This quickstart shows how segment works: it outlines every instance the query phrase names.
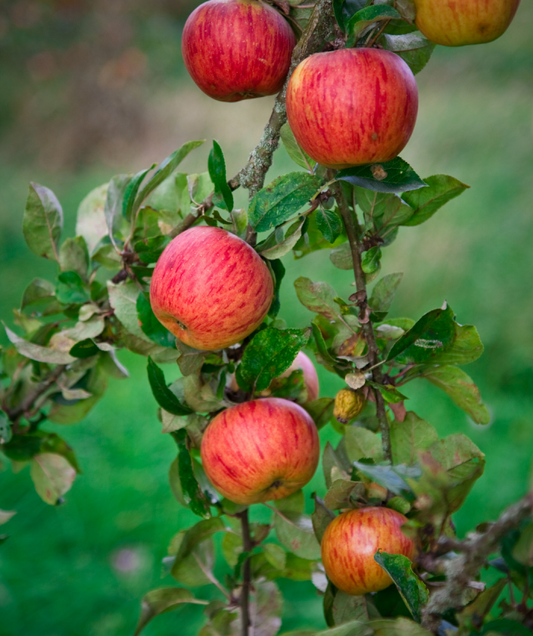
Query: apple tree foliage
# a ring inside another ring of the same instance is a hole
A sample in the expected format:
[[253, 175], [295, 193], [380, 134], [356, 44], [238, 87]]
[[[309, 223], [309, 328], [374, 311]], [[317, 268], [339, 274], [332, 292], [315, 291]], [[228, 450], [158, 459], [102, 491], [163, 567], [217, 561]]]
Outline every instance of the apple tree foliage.
[[[27, 285], [11, 326], [3, 323], [11, 345], [1, 352], [0, 449], [17, 471], [27, 465], [37, 492], [48, 505], [60, 504], [80, 472], [74, 450], [58, 435], [47, 431], [47, 422], [65, 425], [79, 424], [105, 393], [108, 379], [129, 377], [116, 352], [123, 348], [147, 358], [147, 373], [162, 431], [176, 442], [176, 457], [169, 469], [170, 488], [178, 502], [200, 517], [195, 525], [172, 536], [164, 567], [175, 583], [145, 594], [136, 635], [158, 614], [175, 610], [185, 603], [201, 605], [206, 621], [201, 636], [244, 634], [240, 616], [244, 577], [250, 578], [252, 633], [271, 636], [280, 632], [282, 599], [275, 580], [313, 581], [329, 629], [300, 636], [424, 636], [437, 629], [442, 634], [532, 633], [533, 525], [528, 511], [503, 528], [498, 536], [478, 535], [485, 552], [472, 570], [466, 546], [456, 540], [452, 518], [484, 470], [484, 454], [462, 433], [440, 439], [434, 427], [406, 407], [403, 386], [411, 382], [430, 382], [439, 388], [477, 424], [488, 424], [489, 414], [474, 383], [462, 367], [480, 357], [484, 348], [474, 326], [460, 324], [448, 303], [419, 317], [392, 316], [389, 311], [403, 274], [381, 272], [381, 254], [404, 230], [425, 222], [469, 186], [446, 174], [420, 177], [401, 157], [382, 165], [327, 171], [302, 152], [286, 122], [279, 132], [295, 168], [252, 194], [248, 209], [236, 209], [221, 147], [214, 141], [204, 174], [180, 173], [181, 160], [204, 142], [190, 141], [158, 165], [134, 174], [121, 174], [89, 193], [79, 206], [75, 237], [64, 237], [62, 206], [50, 189], [31, 183], [23, 221], [23, 234], [32, 253], [58, 263], [54, 282], [37, 277]], [[239, 346], [215, 352], [197, 351], [176, 340], [153, 316], [148, 293], [154, 265], [170, 240], [185, 229], [199, 223], [220, 227], [250, 241], [271, 269], [276, 294], [265, 322]], [[217, 412], [265, 392], [303, 404], [319, 428], [331, 426], [342, 436], [337, 446], [325, 445], [322, 458], [325, 488], [314, 494], [314, 513], [306, 515], [303, 491], [269, 505], [270, 522], [249, 524], [243, 517], [244, 508], [220, 497], [208, 481], [198, 455], [203, 432]], [[416, 539], [419, 553], [412, 564], [403, 556], [379, 552], [375, 557], [395, 583], [382, 592], [351, 597], [329, 585], [320, 560], [320, 537], [339, 510], [383, 504], [408, 516], [407, 533]], [[369, 3], [364, 0], [335, 0], [332, 10], [347, 47], [370, 42], [399, 54], [417, 74], [426, 64], [434, 47], [413, 26], [414, 6], [411, 0]], [[285, 256], [309, 260], [317, 250], [328, 250], [333, 266], [347, 271], [354, 267], [354, 249], [358, 251], [365, 287], [355, 292], [302, 276], [296, 280], [294, 300], [309, 309], [309, 326], [290, 330], [278, 316]], [[340, 423], [333, 415], [334, 395], [308, 402], [301, 370], [279, 380], [302, 348], [313, 353], [316, 361], [366, 398], [366, 408], [348, 423]], [[428, 614], [435, 590], [441, 589], [463, 551], [466, 580], [450, 605]], [[305, 28], [312, 9], [277, 3]], [[182, 376], [168, 386], [162, 365], [177, 364]], [[495, 583], [486, 588], [478, 579], [483, 564], [493, 569]], [[195, 588], [211, 583], [217, 588], [210, 600], [196, 597]], [[511, 582], [522, 598], [501, 601], [502, 589]], [[356, 230], [356, 244], [349, 240], [342, 201]], [[212, 571], [224, 562], [225, 580], [217, 581]], [[7, 523], [14, 512], [0, 511], [0, 524]], [[215, 550], [214, 535], [221, 535], [221, 550]], [[371, 367], [372, 355], [377, 356], [378, 376]], [[390, 440], [384, 444], [384, 423]]]

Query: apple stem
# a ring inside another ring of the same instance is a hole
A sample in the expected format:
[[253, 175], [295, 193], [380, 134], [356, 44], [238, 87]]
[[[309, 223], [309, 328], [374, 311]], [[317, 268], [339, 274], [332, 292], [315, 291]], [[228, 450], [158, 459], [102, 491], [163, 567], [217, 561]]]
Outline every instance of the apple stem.
[[[251, 583], [251, 565], [250, 558], [247, 558], [243, 565], [243, 578], [241, 595], [240, 600], [242, 628], [242, 636], [249, 636], [250, 624], [250, 611], [249, 602]], [[243, 545], [243, 551], [249, 553], [253, 548], [249, 519], [249, 509], [247, 508], [238, 515], [241, 521]]]
[[[344, 223], [350, 246], [357, 291], [361, 299], [358, 304], [361, 310], [361, 315], [366, 315], [367, 301], [366, 283], [361, 261], [361, 245], [359, 239], [361, 233], [358, 222], [352, 213], [340, 184], [336, 181], [330, 188], [336, 201]], [[383, 384], [383, 376], [380, 364], [380, 353], [377, 345], [372, 322], [369, 320], [362, 323], [362, 328], [368, 347], [368, 353], [371, 366], [373, 381], [377, 384]], [[384, 458], [392, 462], [392, 456], [390, 430], [385, 408], [385, 402], [379, 390], [374, 389], [377, 416], [380, 428]]]

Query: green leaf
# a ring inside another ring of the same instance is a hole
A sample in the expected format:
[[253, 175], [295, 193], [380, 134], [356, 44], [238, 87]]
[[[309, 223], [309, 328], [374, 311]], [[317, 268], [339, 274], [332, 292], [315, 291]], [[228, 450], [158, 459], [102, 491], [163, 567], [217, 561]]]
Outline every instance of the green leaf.
[[329, 612], [329, 618], [333, 625], [341, 626], [351, 621], [359, 620], [364, 622], [368, 621], [368, 617], [367, 600], [364, 595], [358, 596], [351, 596], [337, 589], [334, 593], [332, 600], [331, 607], [328, 608]]
[[177, 339], [176, 338], [175, 344], [180, 353], [177, 359], [178, 365], [183, 376], [194, 374], [199, 372], [203, 365], [206, 357], [208, 357], [209, 353], [204, 351], [201, 351], [189, 346]]
[[205, 140], [191, 141], [186, 143], [180, 148], [173, 153], [162, 162], [157, 170], [138, 195], [134, 207], [138, 208], [147, 197], [168, 177], [169, 177], [185, 157], [194, 149], [202, 145]]
[[320, 543], [327, 527], [335, 517], [335, 514], [325, 506], [324, 501], [314, 494], [315, 508], [311, 516], [314, 532], [318, 542]]
[[395, 463], [411, 466], [416, 464], [419, 451], [426, 449], [438, 440], [438, 433], [429, 423], [419, 417], [413, 412], [407, 412], [403, 422], [393, 421], [390, 426], [390, 433], [392, 450], [392, 454]]
[[314, 636], [371, 636], [374, 632], [373, 628], [365, 622], [357, 620], [354, 620], [338, 626], [318, 632], [314, 632]]
[[411, 33], [395, 35], [384, 34], [379, 41], [385, 50], [393, 51], [403, 59], [409, 66], [415, 75], [421, 71], [427, 64], [435, 48], [435, 44], [426, 38], [420, 32], [416, 31]]
[[315, 560], [320, 558], [320, 546], [315, 536], [312, 520], [310, 516], [300, 513], [283, 511], [285, 512], [275, 514], [274, 519], [274, 526], [278, 540], [287, 549], [296, 555], [302, 558]]
[[151, 620], [160, 614], [172, 611], [177, 609], [185, 603], [189, 603], [206, 605], [208, 601], [202, 601], [196, 600], [191, 592], [184, 588], [160, 588], [149, 592], [143, 597], [141, 605], [141, 615], [135, 631], [134, 636], [138, 636]]
[[409, 500], [413, 501], [413, 492], [411, 488], [405, 480], [405, 478], [411, 478], [420, 476], [420, 470], [414, 467], [410, 468], [400, 465], [396, 466], [384, 465], [369, 465], [356, 461], [353, 464], [359, 472], [368, 477], [373, 481], [386, 488], [395, 494], [402, 496]]
[[188, 406], [181, 403], [168, 387], [165, 381], [164, 373], [153, 361], [151, 357], [148, 357], [148, 367], [147, 367], [149, 382], [154, 396], [158, 404], [169, 413], [180, 416], [187, 415], [193, 412]]
[[446, 175], [433, 175], [424, 180], [428, 187], [421, 190], [405, 193], [402, 197], [414, 210], [413, 217], [403, 225], [410, 226], [416, 226], [426, 221], [445, 204], [452, 199], [458, 196], [470, 187], [454, 178]]
[[350, 18], [346, 25], [346, 32], [348, 36], [346, 43], [346, 48], [352, 48], [355, 44], [360, 33], [370, 26], [386, 20], [397, 19], [401, 17], [397, 10], [390, 6], [383, 4], [374, 6], [370, 6], [360, 10]]
[[322, 315], [330, 321], [342, 320], [339, 307], [335, 300], [337, 297], [336, 291], [327, 282], [313, 282], [309, 279], [305, 277], [299, 277], [294, 283], [295, 290], [300, 302], [311, 311]]
[[500, 633], [506, 636], [530, 636], [532, 631], [520, 622], [516, 620], [508, 618], [499, 618], [485, 623], [481, 632], [483, 636], [496, 633]]
[[153, 311], [147, 294], [141, 291], [138, 296], [136, 305], [139, 323], [144, 334], [148, 336], [151, 340], [161, 346], [176, 348], [175, 340], [175, 336], [162, 325], [156, 317]]
[[[323, 397], [306, 403], [302, 405], [312, 418], [319, 430], [333, 418], [334, 398]], [[316, 325], [314, 325], [315, 329]]]
[[90, 297], [84, 282], [80, 276], [80, 274], [74, 271], [69, 271], [58, 274], [56, 290], [56, 297], [58, 301], [64, 304], [83, 304], [90, 301]]
[[359, 426], [346, 426], [345, 443], [346, 451], [350, 462], [356, 461], [362, 459], [372, 459], [377, 463], [383, 459], [383, 452], [380, 437], [375, 433]]
[[332, 249], [329, 256], [330, 260], [335, 267], [339, 269], [348, 271], [353, 269], [353, 260], [352, 253], [350, 245], [346, 242]]
[[30, 474], [34, 484], [37, 493], [45, 502], [51, 505], [56, 505], [61, 496], [65, 494], [71, 487], [76, 475], [76, 471], [65, 457], [52, 453], [40, 453], [32, 456]]
[[36, 278], [24, 289], [21, 305], [21, 310], [31, 306], [33, 311], [37, 312], [41, 315], [47, 315], [60, 312], [63, 308], [55, 300], [55, 286], [47, 280]]
[[99, 354], [100, 350], [92, 338], [87, 338], [75, 344], [69, 351], [69, 355], [79, 359], [84, 359], [89, 358], [95, 355]]
[[218, 532], [226, 531], [227, 529], [222, 518], [218, 517], [212, 518], [200, 521], [186, 531], [179, 548], [173, 568], [178, 566], [181, 560], [190, 555], [195, 547]]
[[462, 370], [454, 366], [428, 366], [421, 375], [430, 382], [448, 394], [457, 406], [467, 413], [477, 424], [488, 424], [490, 421], [490, 415], [488, 409], [482, 401], [479, 390], [470, 377]]
[[395, 554], [390, 554], [380, 551], [373, 556], [375, 560], [389, 575], [393, 581], [406, 605], [410, 611], [415, 621], [421, 623], [422, 612], [423, 608], [427, 603], [429, 599], [429, 594], [426, 586], [413, 571], [411, 562], [406, 556]]
[[343, 222], [339, 215], [336, 211], [323, 208], [317, 209], [316, 218], [316, 224], [318, 228], [328, 242], [333, 243], [341, 234], [343, 230]]
[[346, 24], [352, 16], [363, 8], [367, 4], [366, 0], [334, 0], [333, 5], [335, 18], [341, 30], [345, 33], [346, 31]]
[[[306, 217], [299, 217], [287, 230], [286, 234], [279, 228], [264, 242], [263, 246], [258, 246], [257, 250], [263, 258], [271, 260], [276, 260], [282, 257], [291, 251], [299, 241], [302, 235], [302, 230], [306, 222]], [[278, 241], [278, 234], [280, 240]]]
[[409, 164], [399, 157], [388, 162], [345, 169], [338, 172], [336, 176], [336, 180], [343, 180], [360, 187], [379, 192], [391, 193], [398, 192], [405, 192], [426, 187], [426, 183], [416, 174]]
[[279, 376], [290, 367], [299, 351], [307, 344], [310, 334], [310, 329], [294, 329], [280, 330], [269, 327], [257, 333], [246, 348], [240, 364], [237, 369], [236, 378], [239, 385], [244, 391], [261, 391], [267, 389], [273, 379]]
[[310, 172], [313, 171], [316, 164], [302, 149], [298, 144], [287, 121], [280, 129], [280, 136], [283, 144], [289, 156], [296, 164]]
[[365, 494], [365, 488], [363, 482], [357, 482], [345, 479], [335, 479], [328, 490], [324, 500], [325, 505], [331, 510], [337, 510], [349, 508], [352, 506], [352, 494], [355, 500]]
[[269, 309], [268, 316], [271, 318], [275, 318], [279, 312], [280, 308], [280, 291], [281, 283], [285, 275], [285, 268], [281, 260], [275, 259], [268, 262], [273, 275], [274, 285], [274, 295], [272, 303]]
[[54, 193], [44, 186], [32, 182], [29, 187], [29, 191], [23, 218], [23, 233], [27, 244], [31, 251], [38, 256], [58, 261], [58, 245], [63, 225], [63, 212], [61, 206]]
[[393, 273], [383, 277], [378, 281], [374, 287], [368, 302], [369, 305], [374, 312], [380, 314], [380, 321], [384, 318], [386, 314], [389, 310], [399, 285], [403, 277], [403, 273]]
[[456, 614], [458, 620], [461, 633], [467, 633], [471, 632], [472, 621], [475, 620], [477, 624], [482, 625], [485, 618], [492, 608], [500, 596], [507, 583], [507, 578], [501, 578], [493, 585], [487, 588], [476, 597], [474, 601], [467, 606], [463, 608], [461, 612]]
[[84, 280], [87, 276], [89, 261], [89, 256], [87, 246], [84, 238], [80, 236], [73, 238], [67, 238], [61, 246], [59, 253], [59, 262], [62, 272], [74, 271]]
[[130, 333], [146, 342], [153, 343], [144, 333], [139, 325], [137, 309], [137, 300], [139, 293], [139, 289], [133, 281], [127, 281], [116, 285], [110, 281], [108, 281], [109, 302], [114, 311], [115, 315], [122, 324]]
[[226, 166], [224, 156], [221, 148], [217, 141], [213, 140], [213, 147], [209, 154], [208, 163], [209, 174], [215, 188], [215, 195], [222, 197], [224, 205], [220, 202], [218, 207], [223, 207], [230, 212], [233, 210], [234, 205], [233, 194], [227, 182], [226, 171]]
[[455, 336], [454, 312], [445, 304], [444, 308], [433, 310], [425, 314], [422, 318], [418, 320], [412, 328], [394, 344], [387, 357], [388, 361], [395, 359], [401, 364], [416, 364], [425, 362], [452, 346]]
[[431, 360], [431, 364], [450, 365], [464, 365], [476, 360], [482, 355], [484, 348], [477, 330], [474, 326], [468, 325], [463, 326], [455, 322], [455, 335], [453, 343], [449, 348], [436, 354]]
[[9, 340], [15, 347], [20, 354], [35, 361], [56, 364], [69, 364], [76, 360], [66, 352], [56, 349], [41, 346], [27, 341], [20, 337], [9, 329], [4, 325], [5, 330]]
[[83, 199], [78, 208], [76, 226], [76, 235], [81, 236], [85, 239], [89, 252], [92, 253], [97, 245], [108, 233], [104, 211], [108, 187], [107, 183], [94, 189]]
[[367, 380], [366, 383], [367, 385], [372, 387], [380, 392], [387, 404], [397, 404], [407, 399], [409, 399], [391, 384], [384, 385], [372, 382], [374, 381]]
[[113, 245], [116, 245], [115, 235], [118, 230], [121, 221], [126, 191], [131, 179], [131, 175], [125, 174], [114, 176], [109, 183], [105, 204], [104, 211], [108, 233]]
[[300, 172], [291, 172], [276, 179], [270, 184], [258, 192], [251, 201], [249, 209], [249, 222], [254, 229], [259, 232], [268, 230], [284, 222], [292, 217], [316, 194], [323, 182], [318, 176], [312, 174]]
[[362, 269], [364, 273], [370, 275], [377, 271], [380, 267], [380, 260], [382, 255], [381, 250], [378, 246], [375, 246], [366, 251], [362, 253], [361, 263]]
[[123, 216], [129, 221], [131, 220], [132, 212], [137, 211], [134, 207], [136, 197], [142, 182], [146, 176], [155, 166], [155, 164], [150, 167], [150, 168], [140, 171], [129, 180], [124, 193], [123, 206]]
[[181, 429], [173, 435], [178, 445], [178, 473], [184, 500], [194, 514], [203, 517], [209, 516], [209, 504], [206, 500], [205, 496], [201, 491], [199, 484], [194, 474], [192, 459], [186, 443], [187, 439], [187, 432], [183, 429]]

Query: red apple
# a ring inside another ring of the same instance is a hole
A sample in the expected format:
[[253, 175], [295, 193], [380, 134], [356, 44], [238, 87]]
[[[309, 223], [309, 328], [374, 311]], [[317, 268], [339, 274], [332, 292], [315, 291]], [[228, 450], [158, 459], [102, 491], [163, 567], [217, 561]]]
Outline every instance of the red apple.
[[320, 448], [316, 425], [304, 409], [291, 401], [278, 398], [265, 398], [243, 403], [225, 410], [216, 416], [209, 425], [202, 439], [201, 454], [203, 467], [210, 481], [221, 494], [233, 502], [245, 505], [284, 498], [301, 488], [310, 481], [318, 465]]
[[275, 94], [281, 90], [290, 66], [292, 51], [296, 43], [294, 33], [286, 20], [273, 8], [260, 0], [209, 0], [195, 9], [186, 21], [182, 38], [182, 53], [187, 70], [200, 89], [209, 96], [220, 101], [232, 102]]
[[416, 7], [416, 27], [432, 42], [446, 46], [460, 46], [490, 42], [501, 36], [509, 26], [519, 6], [520, 0], [414, 0]]
[[295, 70], [288, 84], [286, 100], [288, 121], [298, 143], [308, 155], [317, 162], [327, 167], [340, 169], [360, 165], [386, 162], [396, 157], [406, 145], [414, 129], [418, 107], [418, 92], [415, 79], [408, 65], [397, 55], [388, 51], [369, 48], [357, 48], [315, 54], [304, 60]]
[[330, 581], [340, 590], [351, 595], [360, 595], [381, 590], [389, 586], [393, 582], [389, 576], [374, 559], [375, 553], [380, 549], [388, 553], [401, 554], [412, 560], [415, 550], [415, 543], [403, 534], [400, 527], [408, 521], [405, 516], [391, 509], [383, 507], [371, 507], [345, 512], [334, 519], [328, 526], [322, 539], [321, 548], [323, 565]]
[[218, 350], [237, 343], [257, 328], [266, 316], [273, 298], [273, 281], [267, 266], [247, 243], [233, 234], [219, 228], [200, 226], [190, 229], [178, 235], [166, 248], [156, 264], [150, 287], [150, 299], [153, 311], [159, 321], [181, 341], [192, 347], [203, 350]]

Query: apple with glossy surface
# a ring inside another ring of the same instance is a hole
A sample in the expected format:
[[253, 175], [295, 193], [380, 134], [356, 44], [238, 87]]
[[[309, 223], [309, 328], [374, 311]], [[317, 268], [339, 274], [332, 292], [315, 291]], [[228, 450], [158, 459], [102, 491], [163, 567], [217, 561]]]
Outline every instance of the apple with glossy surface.
[[328, 525], [321, 542], [322, 561], [328, 578], [340, 590], [351, 595], [360, 595], [385, 589], [393, 582], [384, 569], [374, 559], [375, 553], [379, 550], [394, 554], [401, 554], [412, 560], [415, 552], [415, 543], [403, 534], [400, 527], [407, 522], [407, 518], [400, 513], [386, 507], [369, 507], [342, 513]]
[[243, 403], [224, 410], [214, 418], [205, 431], [201, 445], [201, 455], [203, 468], [210, 481], [223, 496], [236, 503], [247, 505], [284, 498], [303, 487], [313, 476], [318, 465], [320, 448], [318, 434], [315, 423], [305, 410], [293, 402], [278, 398], [265, 398]]
[[396, 157], [406, 145], [414, 129], [418, 108], [418, 90], [414, 76], [408, 65], [397, 55], [388, 51], [369, 48], [357, 48], [315, 54], [305, 59], [295, 70], [288, 84], [286, 101], [288, 121], [298, 143], [311, 158], [326, 167], [339, 169], [373, 163], [383, 163]]
[[521, 1], [519, 0], [414, 0], [416, 7], [416, 25], [423, 35], [433, 42], [446, 46], [459, 46], [486, 43], [499, 38], [506, 30], [510, 24]]
[[150, 287], [150, 299], [152, 308], [157, 319], [180, 340], [191, 347], [203, 350], [218, 350], [237, 343], [257, 328], [266, 316], [273, 298], [274, 289], [272, 277], [267, 266], [255, 251], [242, 239], [220, 228], [198, 226], [179, 234], [165, 249], [156, 264]]
[[186, 21], [182, 38], [182, 53], [186, 67], [193, 80], [204, 93], [219, 101], [234, 102], [246, 99], [276, 94], [281, 90], [289, 69], [293, 49], [296, 43], [296, 38], [289, 24], [274, 8], [260, 0], [209, 0], [195, 9]]

